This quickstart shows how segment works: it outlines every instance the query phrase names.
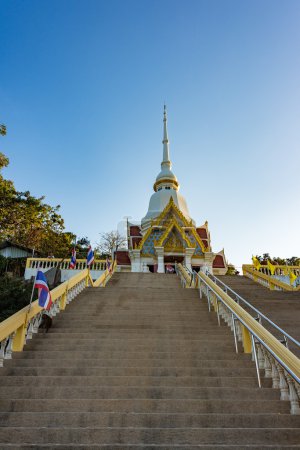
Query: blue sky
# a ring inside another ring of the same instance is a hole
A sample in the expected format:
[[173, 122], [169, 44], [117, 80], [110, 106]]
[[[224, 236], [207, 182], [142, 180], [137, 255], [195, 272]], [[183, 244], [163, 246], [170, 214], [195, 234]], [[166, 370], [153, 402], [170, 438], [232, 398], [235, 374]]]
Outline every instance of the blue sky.
[[159, 171], [162, 154], [162, 103], [167, 102], [171, 159], [191, 214], [199, 225], [208, 219], [214, 252], [224, 247], [228, 260], [238, 265], [250, 261], [251, 255], [265, 252], [284, 257], [300, 254], [299, 209], [300, 127], [300, 1], [198, 0], [194, 1], [144, 0], [109, 1], [93, 0], [42, 0], [10, 1], [2, 0], [0, 22], [1, 57], [0, 62], [0, 122], [7, 125], [8, 135], [0, 140], [0, 150], [10, 157], [10, 165], [4, 175], [14, 180], [18, 190], [29, 190], [36, 196], [45, 195], [47, 203], [60, 205], [67, 229], [96, 242], [100, 232], [114, 229], [126, 214], [138, 220], [146, 214], [154, 180]]

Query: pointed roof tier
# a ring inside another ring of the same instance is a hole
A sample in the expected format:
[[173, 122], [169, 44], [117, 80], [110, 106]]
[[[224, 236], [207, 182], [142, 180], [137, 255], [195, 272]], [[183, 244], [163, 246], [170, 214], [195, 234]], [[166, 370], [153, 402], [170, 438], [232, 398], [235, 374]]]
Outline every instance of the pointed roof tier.
[[161, 165], [161, 170], [157, 177], [153, 187], [155, 193], [151, 196], [147, 214], [142, 220], [142, 231], [147, 230], [151, 224], [151, 220], [156, 218], [164, 210], [172, 197], [175, 204], [186, 218], [187, 220], [191, 221], [191, 220], [186, 202], [183, 196], [178, 193], [179, 189], [179, 184], [176, 177], [172, 171], [172, 164], [170, 160], [169, 143], [167, 128], [167, 114], [166, 107], [164, 104], [163, 131], [163, 159]]

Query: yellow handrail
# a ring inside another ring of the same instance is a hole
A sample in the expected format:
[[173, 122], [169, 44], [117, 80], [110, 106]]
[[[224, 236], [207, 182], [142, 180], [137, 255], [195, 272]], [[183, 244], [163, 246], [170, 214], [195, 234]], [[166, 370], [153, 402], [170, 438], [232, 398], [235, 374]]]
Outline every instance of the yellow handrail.
[[180, 272], [181, 278], [185, 281], [181, 284], [183, 284], [185, 288], [194, 288], [193, 280], [192, 277], [188, 271], [184, 269], [183, 265], [179, 263], [175, 265], [176, 270]]
[[[291, 291], [300, 291], [300, 285], [296, 287], [290, 285], [282, 281], [277, 279], [273, 276], [271, 276], [256, 269], [254, 265], [243, 265], [242, 268], [244, 276], [246, 276], [256, 282], [272, 289]], [[276, 270], [284, 272], [287, 267], [289, 268], [287, 269], [296, 271], [300, 273], [300, 267], [298, 266], [276, 266]], [[267, 270], [267, 266], [264, 268]]]
[[242, 320], [246, 327], [254, 333], [260, 341], [262, 341], [287, 367], [291, 369], [294, 374], [300, 379], [300, 360], [289, 350], [274, 336], [267, 330], [246, 311], [218, 286], [206, 275], [200, 271], [198, 275], [218, 295], [234, 314], [238, 319]]
[[115, 271], [117, 265], [117, 261], [115, 260], [110, 271], [107, 268], [104, 273], [100, 275], [100, 276], [97, 280], [93, 281], [90, 277], [91, 282], [93, 287], [105, 287], [107, 283], [112, 276]]
[[[249, 334], [248, 339], [243, 339], [248, 341], [247, 345], [244, 348], [245, 352], [251, 352], [250, 333], [253, 332], [255, 336], [265, 344], [287, 367], [291, 369], [294, 374], [300, 379], [300, 360], [289, 350], [274, 336], [268, 331], [237, 303], [206, 275], [202, 272], [198, 272], [198, 277], [205, 282], [218, 297], [221, 298], [224, 303], [233, 313], [237, 318], [243, 322], [246, 328], [245, 332]], [[180, 272], [185, 278], [188, 281], [192, 281], [191, 277], [180, 263], [177, 266]]]
[[[29, 305], [25, 307], [0, 323], [0, 343], [14, 333], [12, 344], [12, 349], [15, 351], [22, 351], [25, 341], [25, 332], [30, 321], [42, 311], [42, 309], [38, 304], [38, 299], [31, 304], [30, 310]], [[65, 309], [66, 303], [66, 296], [68, 292], [84, 280], [87, 286], [89, 273], [87, 269], [85, 269], [60, 285], [52, 290], [51, 291], [51, 295], [52, 301], [55, 305], [59, 299], [59, 309], [61, 310]]]
[[[25, 307], [2, 322], [0, 324], [0, 366], [4, 357], [8, 343], [12, 351], [22, 351], [26, 340], [26, 333], [28, 333], [30, 326], [34, 326], [34, 321], [40, 317], [40, 314], [43, 309], [38, 304], [38, 299], [31, 304]], [[55, 288], [51, 290], [51, 296], [53, 304], [52, 308], [57, 308], [58, 311], [64, 310], [68, 301], [81, 291], [85, 287], [90, 285], [93, 287], [104, 287], [112, 276], [116, 269], [117, 265], [117, 261], [115, 259], [110, 271], [107, 268], [104, 273], [94, 282], [89, 269], [85, 269], [75, 275], [71, 278]], [[73, 296], [75, 290], [77, 291]]]

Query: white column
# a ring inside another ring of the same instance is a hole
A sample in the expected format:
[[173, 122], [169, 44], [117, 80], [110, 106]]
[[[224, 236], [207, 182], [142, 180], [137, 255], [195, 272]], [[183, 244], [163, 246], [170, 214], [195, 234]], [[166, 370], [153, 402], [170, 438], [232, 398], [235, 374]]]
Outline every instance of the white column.
[[165, 273], [164, 258], [164, 248], [162, 247], [155, 247], [156, 254], [158, 259], [158, 268], [157, 272], [160, 273]]
[[186, 248], [185, 251], [185, 259], [184, 263], [187, 268], [191, 271], [192, 271], [192, 268], [191, 259], [194, 253], [195, 249], [196, 248]]
[[213, 274], [213, 261], [215, 257], [215, 253], [211, 252], [205, 252], [204, 255], [204, 263], [205, 267], [209, 272], [209, 273]]
[[141, 265], [140, 254], [140, 250], [135, 249], [130, 251], [129, 254], [131, 261], [131, 272], [141, 272]]

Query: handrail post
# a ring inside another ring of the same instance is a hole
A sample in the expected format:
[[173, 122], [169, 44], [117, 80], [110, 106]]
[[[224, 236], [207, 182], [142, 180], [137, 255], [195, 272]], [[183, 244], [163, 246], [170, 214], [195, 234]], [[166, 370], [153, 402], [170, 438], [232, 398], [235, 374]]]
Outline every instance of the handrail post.
[[23, 349], [25, 344], [25, 338], [26, 334], [27, 322], [25, 318], [25, 322], [17, 329], [13, 338], [12, 347], [12, 351], [20, 352], [24, 350]]
[[236, 319], [233, 314], [233, 312], [231, 316], [232, 318], [232, 322], [233, 328], [234, 338], [236, 353], [238, 353], [238, 345], [237, 338], [236, 327], [235, 323]]
[[254, 336], [251, 334], [252, 347], [253, 351], [254, 358], [256, 367], [258, 383], [260, 389], [261, 387], [261, 382], [259, 368], [257, 355], [255, 341]]
[[68, 293], [67, 288], [64, 293], [62, 295], [60, 300], [59, 309], [61, 310], [65, 310], [66, 306], [67, 298], [67, 291]]
[[244, 353], [251, 353], [252, 351], [252, 347], [251, 336], [249, 330], [242, 324], [240, 324], [242, 333], [242, 340], [244, 351]]
[[85, 279], [85, 287], [89, 287], [89, 281], [90, 273], [90, 269], [88, 269], [88, 273]]

